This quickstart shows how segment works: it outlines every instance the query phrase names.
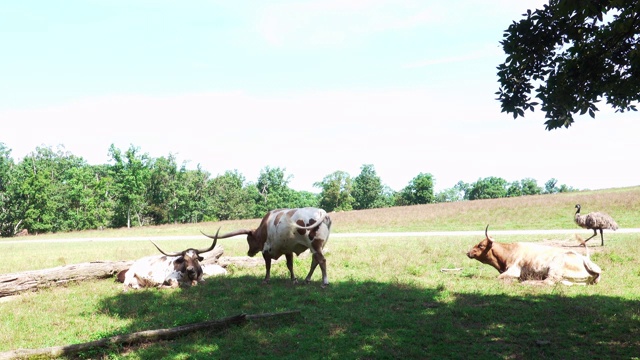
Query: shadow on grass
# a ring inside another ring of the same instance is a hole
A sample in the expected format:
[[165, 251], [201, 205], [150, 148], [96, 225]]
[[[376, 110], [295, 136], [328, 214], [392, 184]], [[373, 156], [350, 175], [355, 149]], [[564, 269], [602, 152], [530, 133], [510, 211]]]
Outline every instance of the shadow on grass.
[[160, 291], [154, 289], [124, 293], [103, 300], [102, 311], [110, 315], [133, 320], [130, 327], [122, 329], [119, 334], [152, 329], [164, 328], [221, 318], [242, 313], [254, 314], [301, 309], [301, 314], [295, 317], [251, 322], [216, 333], [201, 332], [175, 340], [123, 349], [107, 349], [109, 353], [131, 353], [140, 358], [234, 359], [263, 357], [301, 359], [457, 358], [462, 359], [618, 358], [631, 359], [640, 355], [640, 304], [636, 301], [630, 301], [598, 295], [569, 297], [558, 295], [529, 296], [485, 295], [474, 293], [452, 294], [444, 288], [424, 289], [401, 284], [370, 282], [337, 282], [322, 290], [316, 282], [306, 286], [293, 286], [285, 279], [273, 279], [271, 285], [260, 285], [255, 277], [210, 278], [203, 285], [188, 289]]

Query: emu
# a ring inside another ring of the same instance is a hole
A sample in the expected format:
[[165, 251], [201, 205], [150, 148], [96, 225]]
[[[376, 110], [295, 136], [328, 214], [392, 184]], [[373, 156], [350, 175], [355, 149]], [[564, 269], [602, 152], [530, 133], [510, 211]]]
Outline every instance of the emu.
[[586, 242], [597, 235], [597, 230], [599, 230], [601, 237], [601, 246], [604, 246], [603, 229], [610, 229], [614, 231], [618, 229], [618, 225], [614, 219], [606, 213], [598, 212], [592, 212], [588, 214], [584, 215], [580, 215], [581, 205], [576, 203], [575, 208], [577, 209], [575, 215], [574, 219], [576, 224], [583, 228], [593, 230], [594, 234], [590, 237], [582, 242], [581, 243], [582, 246], [586, 246]]

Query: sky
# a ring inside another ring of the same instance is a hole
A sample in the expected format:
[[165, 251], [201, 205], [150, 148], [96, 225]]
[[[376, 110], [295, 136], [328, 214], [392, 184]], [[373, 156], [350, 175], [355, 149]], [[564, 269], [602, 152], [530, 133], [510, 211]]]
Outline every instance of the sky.
[[319, 192], [315, 184], [338, 170], [356, 178], [364, 165], [372, 165], [383, 184], [399, 192], [421, 173], [433, 174], [436, 192], [448, 189], [460, 181], [471, 183], [491, 175], [511, 182], [533, 177], [541, 187], [551, 178], [578, 189], [599, 189], [640, 185], [640, 171], [634, 161], [640, 153], [638, 113], [615, 113], [603, 103], [595, 119], [583, 115], [568, 129], [546, 131], [540, 110], [517, 119], [501, 111], [495, 93], [499, 88], [496, 68], [505, 58], [499, 43], [506, 28], [529, 9], [540, 8], [545, 1], [478, 0], [426, 1], [420, 0], [280, 1], [164, 0], [0, 1], [0, 139], [16, 162], [43, 146], [68, 152], [94, 165], [112, 163], [107, 151], [112, 144], [123, 152], [132, 146], [153, 158], [173, 155], [190, 170], [199, 166], [213, 176], [236, 170], [249, 182], [255, 182], [264, 168], [282, 168], [293, 190]]

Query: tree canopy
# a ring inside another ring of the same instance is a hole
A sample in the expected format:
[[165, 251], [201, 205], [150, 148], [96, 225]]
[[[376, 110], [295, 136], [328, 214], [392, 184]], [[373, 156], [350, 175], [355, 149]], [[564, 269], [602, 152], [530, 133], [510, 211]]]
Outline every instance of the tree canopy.
[[499, 198], [507, 196], [507, 188], [508, 184], [506, 180], [499, 177], [495, 177], [491, 176], [483, 179], [479, 179], [475, 183], [471, 185], [468, 198], [469, 200], [488, 199]]
[[[588, 113], [592, 118], [598, 110], [596, 104], [604, 99], [617, 112], [636, 111], [636, 105], [640, 100], [640, 51], [638, 47], [640, 36], [640, 3], [636, 0], [550, 0], [548, 5], [534, 11], [528, 10], [520, 21], [514, 21], [505, 32], [501, 44], [507, 57], [498, 67], [498, 74], [500, 87], [497, 93], [503, 111], [512, 114], [514, 119], [539, 106], [545, 113], [547, 130], [563, 127], [568, 128], [574, 121], [574, 115]], [[532, 91], [536, 85], [535, 96], [540, 102], [532, 100]]]
[[313, 185], [322, 189], [320, 195], [319, 206], [327, 211], [348, 211], [353, 209], [353, 205], [354, 199], [352, 195], [352, 180], [349, 174], [343, 171], [335, 171], [335, 172], [324, 177], [321, 182], [317, 182]]
[[399, 195], [399, 199], [398, 203], [404, 205], [412, 205], [433, 203], [435, 199], [433, 191], [434, 185], [433, 175], [429, 173], [420, 173], [410, 181], [410, 183], [404, 188], [402, 190]]
[[354, 200], [353, 208], [357, 210], [362, 209], [370, 209], [384, 206], [380, 205], [384, 202], [383, 197], [383, 185], [372, 164], [366, 164], [361, 167], [361, 172], [353, 181], [353, 193], [352, 193]]
[[[134, 145], [123, 151], [113, 145], [108, 149], [112, 159], [108, 164], [90, 165], [82, 158], [68, 152], [63, 148], [39, 147], [19, 161], [14, 161], [8, 148], [0, 141], [0, 237], [7, 237], [26, 232], [32, 234], [124, 227], [254, 218], [259, 220], [267, 211], [279, 208], [320, 207], [328, 211], [343, 211], [489, 198], [540, 194], [541, 190], [534, 179], [528, 178], [510, 183], [501, 178], [479, 179], [476, 183], [468, 184], [461, 181], [453, 187], [434, 195], [434, 177], [429, 173], [420, 173], [401, 191], [397, 192], [382, 183], [372, 164], [362, 165], [360, 174], [354, 178], [347, 172], [335, 171], [313, 185], [321, 190], [319, 194], [306, 191], [297, 191], [289, 187], [289, 181], [293, 176], [286, 173], [286, 169], [267, 167], [262, 169], [256, 182], [249, 182], [236, 170], [213, 176], [198, 165], [193, 171], [186, 168], [186, 163], [178, 164], [174, 155], [153, 158]], [[551, 179], [545, 185], [545, 193], [576, 191], [565, 185], [557, 186], [557, 180]]]

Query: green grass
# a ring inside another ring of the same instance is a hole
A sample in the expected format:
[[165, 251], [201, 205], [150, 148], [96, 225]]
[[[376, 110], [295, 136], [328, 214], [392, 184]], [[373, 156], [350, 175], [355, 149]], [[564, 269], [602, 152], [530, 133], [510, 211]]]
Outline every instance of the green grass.
[[[332, 213], [332, 233], [429, 231], [482, 230], [489, 223], [494, 230], [507, 229], [575, 229], [574, 218], [575, 204], [581, 203], [583, 214], [594, 211], [606, 212], [616, 219], [621, 228], [640, 228], [640, 186], [626, 188], [547, 195], [542, 195], [433, 204]], [[258, 219], [227, 221], [145, 227], [136, 227], [129, 229], [112, 229], [38, 235], [11, 239], [55, 239], [75, 237], [94, 238], [153, 236], [200, 235], [200, 230], [212, 233], [221, 225], [221, 233], [242, 228], [254, 228], [260, 223]]]
[[[605, 233], [605, 247], [591, 246], [593, 260], [604, 269], [601, 283], [595, 286], [528, 286], [498, 282], [496, 270], [464, 256], [467, 249], [481, 239], [477, 236], [331, 238], [327, 255], [330, 286], [321, 289], [319, 268], [310, 286], [292, 286], [284, 263], [272, 265], [272, 285], [261, 285], [265, 267], [243, 268], [231, 267], [229, 277], [207, 279], [203, 285], [187, 289], [130, 291], [123, 294], [121, 285], [109, 280], [72, 283], [64, 287], [37, 291], [0, 304], [0, 351], [78, 343], [136, 331], [169, 327], [245, 313], [252, 314], [300, 309], [301, 314], [292, 318], [254, 321], [219, 332], [199, 332], [174, 340], [97, 350], [81, 354], [81, 358], [138, 359], [215, 359], [260, 358], [311, 359], [394, 359], [401, 358], [498, 359], [639, 358], [640, 343], [640, 234]], [[488, 221], [497, 229], [512, 229], [520, 216], [524, 228], [536, 228], [525, 214], [534, 213], [538, 219], [558, 217], [549, 228], [577, 228], [572, 222], [574, 196], [564, 199], [565, 195], [513, 200], [466, 202], [467, 212], [453, 212], [449, 207], [457, 204], [430, 205], [397, 209], [360, 211], [333, 214], [334, 228], [361, 231], [482, 230]], [[2, 273], [88, 261], [130, 259], [154, 253], [147, 241], [74, 243], [0, 243], [3, 250]], [[597, 203], [595, 199], [607, 199], [606, 192], [589, 192], [578, 199], [586, 211], [606, 211], [629, 224], [624, 227], [637, 227], [637, 204]], [[244, 240], [225, 239], [220, 242], [228, 256], [245, 255], [247, 246]], [[550, 236], [496, 236], [496, 241], [539, 241]], [[309, 257], [294, 260], [297, 276], [305, 277], [310, 261]], [[223, 231], [232, 230], [237, 223], [198, 224], [210, 229], [223, 225]], [[162, 241], [168, 249], [181, 249], [186, 241]], [[622, 192], [628, 199], [638, 195], [638, 187]], [[440, 268], [463, 268], [459, 273], [442, 273]], [[189, 245], [207, 245], [207, 239], [187, 241]], [[188, 226], [183, 232], [189, 235], [200, 227]], [[129, 230], [113, 231], [115, 235], [130, 236]], [[556, 236], [557, 240], [571, 240], [571, 235]], [[418, 228], [420, 217], [427, 220]], [[552, 205], [537, 204], [544, 199]], [[162, 235], [156, 228], [151, 234]]]

